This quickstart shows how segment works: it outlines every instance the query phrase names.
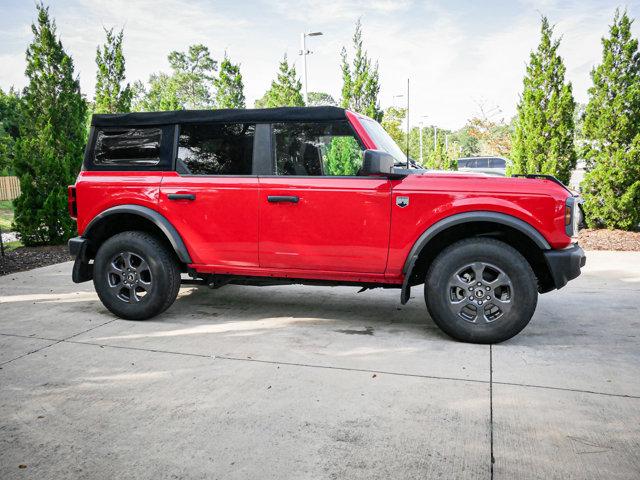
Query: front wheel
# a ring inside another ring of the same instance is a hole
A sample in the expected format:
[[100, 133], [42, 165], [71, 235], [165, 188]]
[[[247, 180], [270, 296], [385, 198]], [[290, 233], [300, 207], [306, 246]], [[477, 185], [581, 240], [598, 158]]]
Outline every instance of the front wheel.
[[150, 318], [166, 310], [176, 299], [180, 286], [180, 273], [177, 261], [171, 251], [153, 236], [147, 233], [138, 231], [128, 231], [113, 236], [104, 242], [98, 249], [94, 264], [94, 284], [97, 294], [106, 308], [119, 317], [132, 320], [141, 320]]
[[488, 238], [474, 238], [455, 243], [439, 254], [428, 271], [425, 283], [425, 297], [428, 310], [435, 323], [447, 334], [458, 340], [475, 343], [499, 343], [516, 335], [529, 323], [537, 305], [537, 279], [526, 259], [514, 248], [500, 241]]

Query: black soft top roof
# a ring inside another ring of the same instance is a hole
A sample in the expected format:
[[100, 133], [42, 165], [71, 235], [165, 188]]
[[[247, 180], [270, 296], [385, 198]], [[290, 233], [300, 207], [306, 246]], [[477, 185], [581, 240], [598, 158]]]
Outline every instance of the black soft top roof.
[[261, 109], [230, 109], [208, 110], [188, 110], [153, 112], [140, 112], [120, 114], [93, 114], [92, 119], [92, 125], [97, 126], [109, 127], [163, 125], [181, 123], [226, 122], [257, 122], [320, 121], [342, 120], [346, 118], [345, 109], [331, 106], [321, 107], [288, 107]]

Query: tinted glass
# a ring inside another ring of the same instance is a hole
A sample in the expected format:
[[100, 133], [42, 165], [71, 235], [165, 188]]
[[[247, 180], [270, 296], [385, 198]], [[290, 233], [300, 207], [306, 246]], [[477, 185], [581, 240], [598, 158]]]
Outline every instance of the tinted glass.
[[94, 156], [94, 164], [105, 166], [153, 166], [158, 165], [160, 158], [160, 148], [162, 137], [162, 132], [160, 128], [130, 128], [130, 129], [99, 131], [96, 137]]
[[377, 148], [386, 152], [393, 156], [398, 163], [406, 163], [406, 155], [379, 123], [371, 119], [367, 118], [361, 117], [360, 122], [377, 147]]
[[362, 154], [363, 150], [355, 136], [348, 121], [325, 123], [289, 123], [273, 124], [276, 171], [277, 175], [291, 175], [314, 176], [324, 175], [343, 176], [350, 176], [357, 175], [362, 165]]
[[479, 158], [477, 159], [476, 160], [476, 168], [488, 168], [489, 162], [490, 161], [486, 158]]
[[252, 175], [252, 159], [255, 125], [235, 123], [217, 124], [202, 124], [184, 125], [180, 127], [177, 164], [176, 169], [179, 173], [197, 175]]
[[498, 158], [491, 158], [489, 161], [489, 166], [492, 168], [506, 168], [506, 163], [504, 159]]
[[458, 162], [458, 168], [467, 168], [468, 166], [469, 160], [465, 159], [459, 159]]

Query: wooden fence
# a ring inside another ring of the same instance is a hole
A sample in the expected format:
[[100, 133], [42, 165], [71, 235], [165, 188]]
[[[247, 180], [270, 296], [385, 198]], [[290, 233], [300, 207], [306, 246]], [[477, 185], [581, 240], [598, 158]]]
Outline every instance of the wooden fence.
[[0, 176], [0, 201], [8, 200], [12, 200], [18, 197], [21, 194], [19, 181], [17, 177], [13, 176]]

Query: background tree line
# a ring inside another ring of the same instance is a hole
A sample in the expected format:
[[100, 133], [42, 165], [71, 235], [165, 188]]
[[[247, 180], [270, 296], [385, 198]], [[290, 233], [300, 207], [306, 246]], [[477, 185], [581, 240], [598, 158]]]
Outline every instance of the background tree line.
[[[496, 114], [481, 104], [478, 113], [456, 132], [425, 125], [411, 127], [408, 140], [403, 124], [406, 112], [394, 106], [382, 112], [379, 102], [380, 82], [377, 62], [370, 58], [363, 44], [361, 21], [356, 22], [351, 53], [344, 46], [341, 52], [342, 89], [339, 101], [325, 92], [309, 92], [309, 105], [339, 105], [379, 120], [400, 146], [429, 169], [455, 169], [460, 156], [497, 155], [513, 159], [509, 174], [548, 173], [567, 183], [578, 158], [585, 158], [588, 171], [582, 187], [590, 225], [634, 230], [640, 222], [640, 57], [637, 40], [631, 37], [631, 18], [617, 10], [607, 36], [602, 39], [602, 61], [591, 73], [592, 82], [587, 106], [575, 104], [571, 83], [565, 80], [566, 67], [558, 52], [560, 43], [547, 19], [542, 16], [539, 47], [530, 54], [516, 116], [508, 122], [495, 119]], [[126, 64], [123, 52], [124, 32], [106, 28], [104, 43], [96, 49], [96, 87], [92, 102], [81, 93], [72, 58], [65, 51], [46, 6], [38, 3], [36, 20], [32, 26], [33, 40], [26, 52], [28, 85], [21, 91], [0, 92], [0, 173], [19, 175], [22, 194], [16, 201], [15, 227], [26, 245], [62, 242], [73, 234], [74, 225], [66, 214], [66, 186], [73, 183], [80, 168], [91, 113], [246, 107], [241, 66], [224, 53], [222, 60], [215, 59], [206, 44], [190, 45], [186, 51], [171, 51], [168, 56], [170, 71], [152, 73], [146, 82], [126, 83]], [[255, 102], [255, 107], [303, 106], [302, 86], [295, 67], [284, 55], [267, 92]], [[354, 165], [353, 153], [347, 145], [336, 145], [330, 161], [337, 172], [349, 171]], [[422, 132], [422, 158], [419, 149]]]

